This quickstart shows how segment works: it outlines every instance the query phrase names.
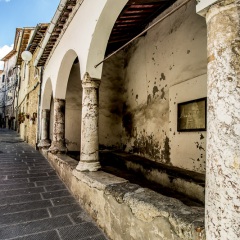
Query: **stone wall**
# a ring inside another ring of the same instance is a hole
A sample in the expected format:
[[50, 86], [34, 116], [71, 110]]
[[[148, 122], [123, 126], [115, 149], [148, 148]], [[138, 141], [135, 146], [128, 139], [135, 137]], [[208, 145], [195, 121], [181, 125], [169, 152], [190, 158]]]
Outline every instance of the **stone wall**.
[[20, 124], [20, 134], [21, 138], [28, 142], [28, 143], [34, 147], [36, 147], [37, 139], [38, 112], [38, 96], [40, 89], [40, 78], [41, 72], [40, 68], [34, 68], [33, 63], [36, 52], [33, 56], [33, 58], [26, 67], [22, 64], [21, 74], [21, 78], [19, 95], [19, 99], [18, 101], [19, 105], [19, 109], [18, 113], [22, 112], [25, 114], [25, 118], [24, 122]]
[[[38, 119], [37, 115], [39, 114], [38, 111], [38, 96], [40, 88], [40, 84], [38, 85], [37, 85], [40, 80], [40, 69], [37, 69], [32, 66], [31, 65], [30, 72], [30, 76], [28, 86], [29, 95], [27, 99], [28, 99], [28, 106], [27, 110], [29, 115], [29, 119], [25, 121], [27, 121], [27, 129], [28, 143], [33, 146], [35, 147], [37, 142], [37, 131]], [[37, 114], [35, 119], [33, 115], [35, 113]]]
[[204, 209], [196, 207], [189, 207], [175, 199], [167, 197], [152, 191], [146, 188], [142, 188], [135, 184], [130, 183], [124, 179], [101, 171], [95, 172], [79, 172], [75, 170], [77, 163], [78, 162], [65, 155], [55, 155], [48, 153], [48, 159], [59, 175], [76, 198], [96, 221], [99, 226], [103, 229], [110, 239], [119, 240], [124, 240], [128, 239], [137, 240], [155, 239], [162, 240], [205, 240], [204, 221]]

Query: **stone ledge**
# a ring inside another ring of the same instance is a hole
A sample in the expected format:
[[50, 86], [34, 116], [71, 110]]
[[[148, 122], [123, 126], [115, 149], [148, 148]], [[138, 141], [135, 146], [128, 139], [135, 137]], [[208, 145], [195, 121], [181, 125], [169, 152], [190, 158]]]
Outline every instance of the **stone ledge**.
[[65, 155], [60, 154], [56, 155], [49, 153], [48, 158], [50, 162], [73, 194], [91, 215], [102, 229], [106, 232], [111, 239], [118, 240], [134, 239], [138, 240], [142, 239], [177, 240], [205, 240], [204, 221], [204, 208], [188, 207], [176, 199], [167, 197], [145, 188], [143, 188], [138, 185], [130, 183], [126, 180], [101, 171], [95, 172], [78, 172], [75, 168], [78, 162]]
[[75, 169], [77, 165], [77, 161], [73, 159], [65, 154], [56, 154], [48, 153], [48, 157], [49, 156], [58, 162], [60, 163], [58, 164], [63, 164], [67, 166], [68, 168], [69, 166], [71, 170], [74, 170]]
[[185, 194], [185, 195], [204, 203], [205, 196], [204, 192], [205, 188], [205, 178], [204, 174], [202, 174], [186, 170], [171, 166], [167, 166], [163, 164], [150, 161], [142, 157], [123, 152], [111, 151], [101, 151], [100, 156], [103, 164], [109, 163], [111, 165], [113, 161], [115, 165], [121, 167], [123, 166], [128, 169], [142, 174], [147, 180], [158, 183], [163, 186], [167, 187], [181, 193]]
[[113, 184], [118, 184], [127, 182], [127, 180], [120, 178], [108, 173], [102, 172], [104, 171], [90, 172], [82, 172], [75, 170], [73, 170], [72, 174], [79, 180], [80, 180], [85, 183], [90, 187], [92, 188], [96, 188], [99, 190], [104, 190], [109, 186], [110, 186]]
[[167, 197], [153, 191], [139, 186], [135, 184], [127, 183], [122, 184], [110, 185], [106, 188], [105, 193], [106, 195], [110, 195], [114, 197], [118, 203], [125, 203], [130, 208], [133, 215], [140, 220], [144, 222], [152, 222], [155, 218], [162, 217], [167, 218], [171, 225], [171, 227], [177, 235], [185, 240], [190, 239], [192, 240], [199, 230], [203, 230], [204, 222], [204, 209], [197, 207], [188, 207], [178, 200], [173, 198]]

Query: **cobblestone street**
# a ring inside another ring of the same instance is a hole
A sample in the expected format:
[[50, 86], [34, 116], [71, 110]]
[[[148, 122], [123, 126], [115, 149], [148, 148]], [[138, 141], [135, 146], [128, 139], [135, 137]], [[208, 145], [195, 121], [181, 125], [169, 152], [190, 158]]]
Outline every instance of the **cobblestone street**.
[[37, 151], [26, 143], [21, 140], [17, 134], [13, 131], [5, 129], [0, 129], [0, 239], [16, 239], [31, 240], [29, 239], [40, 240], [46, 239], [53, 240], [82, 239], [103, 240], [107, 239], [104, 235], [80, 206], [71, 195], [44, 157]]

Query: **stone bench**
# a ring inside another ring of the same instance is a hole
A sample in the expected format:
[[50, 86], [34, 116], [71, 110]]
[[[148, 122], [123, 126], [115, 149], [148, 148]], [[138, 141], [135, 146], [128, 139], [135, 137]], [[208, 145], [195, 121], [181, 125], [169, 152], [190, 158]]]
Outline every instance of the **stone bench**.
[[143, 177], [152, 182], [154, 182], [178, 192], [182, 193], [187, 196], [204, 204], [205, 194], [205, 175], [171, 166], [167, 166], [163, 164], [151, 161], [142, 157], [123, 152], [111, 151], [101, 151], [100, 154], [101, 164], [106, 165], [113, 165], [120, 168], [124, 167], [137, 173], [140, 173]]
[[110, 239], [119, 240], [133, 239], [138, 240], [154, 239], [163, 240], [205, 240], [204, 219], [204, 208], [200, 207], [188, 207], [178, 200], [164, 196], [146, 188], [143, 188], [136, 184], [130, 183], [126, 180], [101, 171], [95, 172], [82, 172], [76, 171], [77, 161], [65, 155], [55, 155], [48, 152], [48, 159], [59, 175], [73, 194], [110, 238]]

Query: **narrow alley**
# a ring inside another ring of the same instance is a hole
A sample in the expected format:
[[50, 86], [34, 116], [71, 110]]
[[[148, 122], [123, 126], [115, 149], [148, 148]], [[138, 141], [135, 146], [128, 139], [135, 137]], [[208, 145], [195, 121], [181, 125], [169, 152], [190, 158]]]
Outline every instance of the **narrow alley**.
[[103, 240], [107, 239], [87, 214], [75, 200], [71, 195], [44, 157], [37, 151], [26, 143], [13, 131], [0, 128], [0, 221], [0, 239], [21, 239], [28, 240], [32, 239], [36, 240], [49, 239], [53, 240], [82, 239]]

